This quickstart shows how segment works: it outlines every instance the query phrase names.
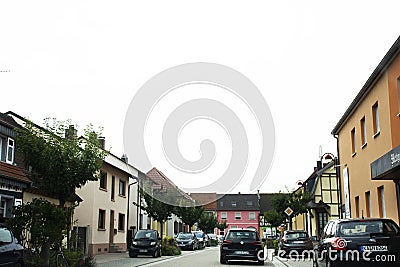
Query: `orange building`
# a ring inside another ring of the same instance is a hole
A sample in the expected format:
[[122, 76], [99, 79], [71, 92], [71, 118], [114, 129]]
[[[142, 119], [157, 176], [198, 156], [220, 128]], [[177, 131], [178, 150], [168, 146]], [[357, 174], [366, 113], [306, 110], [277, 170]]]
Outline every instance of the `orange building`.
[[400, 36], [392, 46], [368, 79], [365, 84], [332, 131], [333, 135], [337, 138], [340, 167], [343, 207], [343, 217], [387, 217], [399, 222], [400, 214], [400, 189], [399, 185], [400, 175]]

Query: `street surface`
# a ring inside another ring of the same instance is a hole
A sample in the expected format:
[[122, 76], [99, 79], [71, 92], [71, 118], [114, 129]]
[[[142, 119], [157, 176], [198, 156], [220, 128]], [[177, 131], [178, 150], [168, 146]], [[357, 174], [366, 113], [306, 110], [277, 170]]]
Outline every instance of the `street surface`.
[[[219, 263], [219, 246], [215, 247], [208, 247], [204, 249], [195, 251], [182, 251], [182, 255], [178, 256], [163, 256], [160, 258], [155, 258], [144, 256], [140, 256], [137, 258], [129, 258], [128, 253], [98, 255], [96, 257], [97, 267], [112, 267], [116, 266], [120, 267], [147, 266], [163, 267], [182, 266], [194, 267], [233, 266], [259, 266], [255, 263], [251, 262], [229, 262], [229, 264], [223, 265]], [[268, 260], [266, 260], [264, 266], [291, 267], [311, 267], [312, 265], [311, 261], [299, 259], [298, 260], [286, 259], [279, 259], [269, 254]]]

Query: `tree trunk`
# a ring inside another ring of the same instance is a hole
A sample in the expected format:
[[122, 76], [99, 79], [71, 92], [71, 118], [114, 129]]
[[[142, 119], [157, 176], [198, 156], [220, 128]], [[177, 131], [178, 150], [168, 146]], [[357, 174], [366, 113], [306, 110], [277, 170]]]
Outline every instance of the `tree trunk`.
[[160, 233], [162, 239], [163, 237], [163, 226], [164, 222], [162, 221], [160, 221]]
[[51, 243], [47, 242], [43, 244], [41, 254], [41, 258], [43, 262], [43, 266], [45, 267], [49, 267], [50, 265], [50, 244]]

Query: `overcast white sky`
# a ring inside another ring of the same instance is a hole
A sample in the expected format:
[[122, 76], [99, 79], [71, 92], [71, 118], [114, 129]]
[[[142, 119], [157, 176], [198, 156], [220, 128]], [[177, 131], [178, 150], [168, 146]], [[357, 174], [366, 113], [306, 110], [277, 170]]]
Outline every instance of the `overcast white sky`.
[[[336, 143], [330, 132], [399, 34], [399, 1], [303, 1], [168, 1], [0, 1], [0, 112], [13, 111], [40, 124], [45, 117], [55, 117], [61, 120], [70, 119], [82, 128], [88, 123], [103, 127], [107, 145], [116, 156], [124, 154], [123, 131], [125, 115], [130, 102], [139, 88], [154, 75], [170, 67], [191, 62], [213, 62], [233, 68], [245, 75], [259, 88], [269, 106], [274, 120], [276, 136], [275, 158], [266, 181], [259, 189], [263, 192], [271, 192], [294, 187], [296, 180], [304, 180], [311, 174], [321, 146], [324, 152], [336, 153]], [[152, 160], [155, 166], [173, 179], [174, 170], [156, 155]], [[252, 170], [232, 192], [248, 190]], [[194, 147], [181, 140], [183, 154], [195, 158], [199, 150], [188, 151]], [[228, 151], [217, 151], [218, 155], [230, 155]], [[131, 162], [141, 155], [129, 155]], [[227, 162], [220, 160], [221, 167]]]

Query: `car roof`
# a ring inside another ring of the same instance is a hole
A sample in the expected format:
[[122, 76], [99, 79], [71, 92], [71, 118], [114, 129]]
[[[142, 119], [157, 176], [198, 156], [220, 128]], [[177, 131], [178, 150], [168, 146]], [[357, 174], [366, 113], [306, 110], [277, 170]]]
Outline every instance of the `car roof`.
[[347, 219], [330, 220], [337, 223], [354, 222], [371, 221], [386, 221], [395, 222], [391, 219], [387, 218], [346, 218]]
[[248, 228], [234, 228], [232, 229], [227, 230], [230, 231], [244, 231], [257, 232], [256, 229]]

